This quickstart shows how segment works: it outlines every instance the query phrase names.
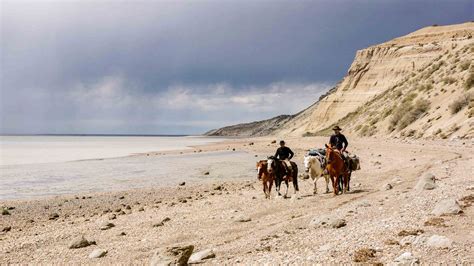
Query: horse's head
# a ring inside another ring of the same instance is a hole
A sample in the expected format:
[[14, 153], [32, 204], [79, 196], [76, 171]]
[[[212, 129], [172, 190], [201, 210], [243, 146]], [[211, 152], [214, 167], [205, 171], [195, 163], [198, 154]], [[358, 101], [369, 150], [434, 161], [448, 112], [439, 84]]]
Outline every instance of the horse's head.
[[310, 170], [312, 163], [313, 165], [314, 158], [313, 156], [305, 156], [304, 158], [304, 162], [305, 172], [309, 172], [309, 168]]
[[330, 146], [330, 145], [325, 144], [326, 150], [326, 163], [329, 164], [330, 164], [334, 156], [334, 151]]
[[276, 162], [275, 164], [276, 158], [272, 156], [270, 157], [268, 157], [267, 162], [267, 171], [269, 174], [273, 174], [274, 170], [276, 166]]
[[257, 170], [258, 174], [258, 179], [261, 179], [262, 174], [267, 170], [267, 161], [265, 160], [261, 160], [257, 162], [256, 165]]

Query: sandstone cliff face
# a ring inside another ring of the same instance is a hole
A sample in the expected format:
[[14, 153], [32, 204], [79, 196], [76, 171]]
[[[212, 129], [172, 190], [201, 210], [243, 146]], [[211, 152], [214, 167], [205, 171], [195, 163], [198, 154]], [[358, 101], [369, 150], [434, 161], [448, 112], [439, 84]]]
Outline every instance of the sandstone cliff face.
[[[454, 25], [427, 27], [402, 37], [358, 51], [346, 75], [333, 92], [273, 130], [271, 134], [296, 136], [326, 134], [333, 125], [338, 124], [344, 127], [349, 134], [368, 135], [376, 135], [432, 137], [447, 137], [453, 135], [464, 137], [472, 136], [472, 101], [472, 89], [472, 85], [467, 84], [474, 70], [473, 56], [474, 52], [474, 22]], [[450, 105], [466, 96], [461, 110], [452, 113]], [[400, 116], [400, 112], [414, 112], [411, 118]], [[443, 135], [438, 132], [440, 127], [452, 128]], [[415, 109], [417, 102], [425, 104], [425, 110]], [[394, 119], [404, 119], [403, 124], [394, 123]], [[405, 99], [404, 106], [398, 106]]]

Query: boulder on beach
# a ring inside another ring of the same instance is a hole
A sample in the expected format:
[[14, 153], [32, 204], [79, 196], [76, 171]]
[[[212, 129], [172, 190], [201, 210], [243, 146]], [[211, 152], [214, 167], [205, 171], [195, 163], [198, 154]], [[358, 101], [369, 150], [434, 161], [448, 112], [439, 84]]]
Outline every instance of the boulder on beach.
[[212, 258], [215, 258], [215, 254], [213, 250], [211, 249], [206, 249], [201, 251], [193, 253], [190, 258], [188, 262], [190, 264], [196, 263], [200, 263], [204, 260]]
[[106, 255], [108, 251], [104, 249], [95, 249], [89, 254], [89, 258], [100, 258]]
[[401, 266], [408, 265], [417, 265], [419, 262], [418, 258], [417, 258], [410, 252], [404, 252], [394, 260], [393, 265], [397, 265]]
[[95, 241], [90, 241], [83, 237], [85, 236], [82, 235], [80, 236], [78, 236], [72, 240], [68, 246], [70, 249], [74, 249], [86, 247], [90, 245], [96, 244]]
[[418, 182], [415, 187], [415, 188], [417, 191], [428, 190], [432, 190], [436, 188], [437, 188], [437, 184], [435, 182], [436, 179], [434, 175], [430, 173], [426, 173], [420, 177]]
[[188, 261], [192, 254], [194, 249], [194, 245], [188, 245], [186, 246], [178, 246], [162, 248], [155, 251], [150, 261], [150, 265], [154, 266], [163, 265], [173, 265], [184, 266], [188, 264]]
[[452, 198], [448, 198], [440, 201], [436, 204], [432, 212], [431, 213], [438, 216], [445, 215], [449, 215], [458, 214], [462, 212], [462, 210], [459, 204], [456, 200]]
[[426, 243], [429, 247], [444, 249], [451, 248], [452, 246], [453, 241], [448, 238], [444, 236], [436, 235], [432, 235], [434, 236], [429, 237]]
[[104, 221], [100, 226], [100, 230], [107, 230], [113, 227], [114, 227], [116, 226], [112, 223], [107, 221]]
[[320, 217], [316, 217], [311, 220], [309, 225], [312, 227], [321, 228], [319, 227], [330, 228], [336, 228], [334, 229], [340, 228], [346, 226], [346, 222], [344, 219], [332, 217], [330, 216], [324, 216]]

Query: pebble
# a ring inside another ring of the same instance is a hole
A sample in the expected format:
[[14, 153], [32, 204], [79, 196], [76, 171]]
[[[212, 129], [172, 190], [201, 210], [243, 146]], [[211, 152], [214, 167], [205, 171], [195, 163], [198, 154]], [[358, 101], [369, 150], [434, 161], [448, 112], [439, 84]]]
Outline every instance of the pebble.
[[237, 222], [249, 222], [253, 220], [249, 217], [245, 216], [241, 216], [239, 217], [238, 217], [234, 220]]
[[2, 209], [2, 215], [11, 215], [10, 212], [6, 209]]
[[55, 220], [59, 218], [59, 214], [57, 213], [51, 213], [48, 218], [50, 220]]
[[114, 227], [116, 226], [112, 223], [106, 221], [102, 223], [100, 227], [100, 230], [107, 230], [113, 227]]
[[150, 262], [150, 266], [167, 265], [173, 265], [184, 266], [188, 264], [188, 261], [192, 254], [194, 249], [194, 245], [188, 245], [186, 246], [177, 246], [171, 247], [161, 248], [154, 252]]
[[189, 264], [196, 263], [200, 263], [204, 260], [212, 258], [215, 258], [216, 255], [212, 249], [206, 249], [201, 251], [193, 253], [190, 258], [188, 262]]
[[415, 189], [419, 191], [426, 190], [432, 190], [436, 188], [437, 188], [437, 184], [435, 182], [436, 179], [434, 175], [430, 173], [426, 173], [420, 177], [418, 183], [416, 184]]
[[89, 258], [100, 258], [106, 255], [108, 251], [104, 249], [95, 249], [89, 254]]
[[453, 241], [448, 238], [444, 236], [436, 235], [431, 235], [433, 236], [429, 237], [426, 243], [429, 247], [444, 249], [451, 248], [452, 246]]
[[68, 247], [70, 248], [68, 249], [74, 249], [86, 247], [90, 245], [96, 244], [95, 241], [90, 241], [84, 238], [85, 237], [81, 235], [73, 239], [70, 243]]
[[457, 214], [461, 213], [463, 211], [462, 210], [459, 204], [456, 200], [452, 198], [448, 198], [440, 201], [437, 203], [431, 213], [438, 216], [444, 215]]
[[394, 265], [413, 265], [418, 263], [419, 261], [416, 257], [415, 258], [411, 252], [404, 252], [394, 260]]

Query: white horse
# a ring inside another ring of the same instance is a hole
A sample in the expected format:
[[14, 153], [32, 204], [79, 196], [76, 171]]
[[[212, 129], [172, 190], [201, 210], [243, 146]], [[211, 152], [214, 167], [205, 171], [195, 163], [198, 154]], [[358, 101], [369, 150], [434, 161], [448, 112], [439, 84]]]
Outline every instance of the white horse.
[[329, 193], [329, 180], [330, 180], [329, 176], [324, 170], [324, 158], [321, 156], [316, 156], [308, 155], [303, 158], [305, 159], [304, 160], [305, 172], [309, 174], [310, 178], [313, 180], [314, 186], [313, 194], [317, 194], [317, 183], [318, 179], [323, 175], [326, 181], [326, 193]]

